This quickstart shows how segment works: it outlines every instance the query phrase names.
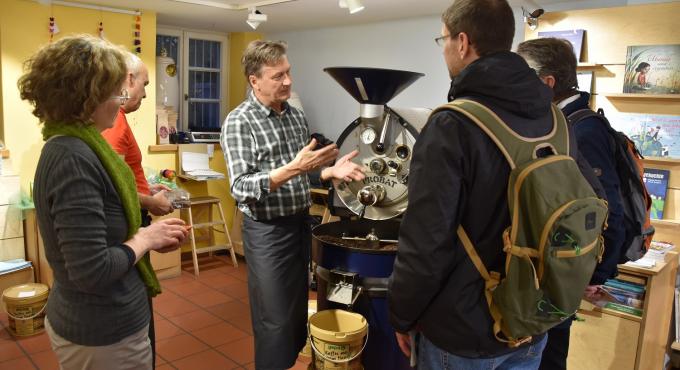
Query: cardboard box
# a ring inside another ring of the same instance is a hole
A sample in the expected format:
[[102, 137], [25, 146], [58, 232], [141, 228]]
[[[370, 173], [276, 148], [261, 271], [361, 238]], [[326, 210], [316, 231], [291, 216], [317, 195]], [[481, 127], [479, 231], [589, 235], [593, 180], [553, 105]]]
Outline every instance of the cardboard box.
[[[4, 290], [10, 287], [23, 284], [30, 283], [34, 283], [34, 272], [32, 266], [28, 266], [28, 267], [8, 273], [0, 274], [0, 292], [4, 292]], [[4, 300], [2, 306], [4, 308]]]

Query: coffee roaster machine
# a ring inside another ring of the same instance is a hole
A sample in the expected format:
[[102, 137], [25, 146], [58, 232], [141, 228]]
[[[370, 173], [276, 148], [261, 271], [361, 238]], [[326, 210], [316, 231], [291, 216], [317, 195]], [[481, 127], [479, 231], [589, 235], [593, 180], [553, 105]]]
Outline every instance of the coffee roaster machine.
[[358, 149], [359, 154], [354, 161], [363, 165], [366, 171], [366, 178], [360, 182], [335, 182], [329, 192], [329, 206], [332, 214], [339, 216], [342, 220], [319, 225], [313, 231], [314, 238], [318, 241], [315, 261], [318, 284], [317, 303], [319, 310], [334, 308], [348, 309], [363, 315], [369, 323], [369, 335], [361, 358], [365, 370], [409, 370], [409, 361], [400, 351], [389, 320], [386, 295], [388, 279], [392, 272], [398, 246], [399, 219], [407, 207], [410, 164], [416, 140], [430, 113], [428, 108], [391, 108], [387, 103], [424, 74], [413, 72], [373, 68], [334, 67], [325, 69], [359, 104], [360, 116], [347, 127], [336, 141], [340, 152], [339, 157]]

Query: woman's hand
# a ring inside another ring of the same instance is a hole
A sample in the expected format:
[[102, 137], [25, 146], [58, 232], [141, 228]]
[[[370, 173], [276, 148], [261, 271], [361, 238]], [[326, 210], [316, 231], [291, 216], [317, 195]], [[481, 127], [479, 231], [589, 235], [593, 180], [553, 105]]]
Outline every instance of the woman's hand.
[[146, 253], [151, 250], [155, 250], [162, 253], [169, 252], [178, 248], [188, 235], [189, 229], [183, 220], [176, 218], [170, 218], [157, 221], [146, 227], [141, 228], [132, 238], [124, 243], [131, 247], [135, 253], [136, 257], [136, 262]]

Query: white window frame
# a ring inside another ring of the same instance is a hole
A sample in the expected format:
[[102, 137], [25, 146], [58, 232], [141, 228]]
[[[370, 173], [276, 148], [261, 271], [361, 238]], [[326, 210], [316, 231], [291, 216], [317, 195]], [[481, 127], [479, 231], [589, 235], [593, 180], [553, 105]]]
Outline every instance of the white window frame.
[[180, 68], [179, 89], [181, 105], [179, 113], [181, 120], [178, 124], [178, 130], [183, 131], [189, 131], [188, 123], [189, 105], [188, 95], [189, 83], [189, 39], [197, 39], [202, 40], [217, 41], [222, 43], [221, 51], [220, 82], [220, 123], [221, 125], [226, 117], [229, 94], [229, 39], [229, 35], [198, 30], [176, 28], [169, 26], [164, 26], [158, 25], [156, 34], [179, 37], [178, 56], [177, 64]]

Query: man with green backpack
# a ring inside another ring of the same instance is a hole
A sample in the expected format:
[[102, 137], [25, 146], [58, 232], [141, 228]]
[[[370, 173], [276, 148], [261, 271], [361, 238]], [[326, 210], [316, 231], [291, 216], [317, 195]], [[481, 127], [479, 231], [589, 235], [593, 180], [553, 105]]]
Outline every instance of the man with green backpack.
[[388, 292], [390, 319], [397, 332], [396, 339], [406, 355], [416, 349], [407, 332], [418, 332], [418, 369], [537, 369], [546, 340], [544, 333], [573, 315], [603, 249], [601, 237], [607, 214], [606, 202], [599, 199], [581, 173], [575, 160], [577, 148], [561, 111], [551, 103], [553, 94], [521, 57], [509, 51], [514, 34], [514, 20], [512, 11], [506, 0], [457, 0], [444, 12], [441, 36], [434, 40], [441, 45], [452, 81], [448, 104], [435, 110], [420, 134], [414, 148], [409, 179], [409, 204], [400, 227], [399, 248]]

